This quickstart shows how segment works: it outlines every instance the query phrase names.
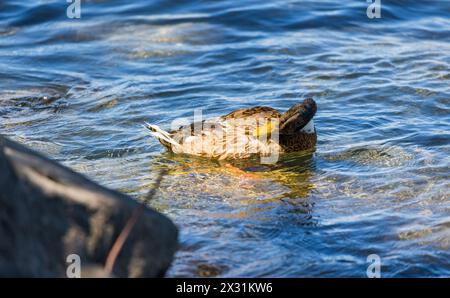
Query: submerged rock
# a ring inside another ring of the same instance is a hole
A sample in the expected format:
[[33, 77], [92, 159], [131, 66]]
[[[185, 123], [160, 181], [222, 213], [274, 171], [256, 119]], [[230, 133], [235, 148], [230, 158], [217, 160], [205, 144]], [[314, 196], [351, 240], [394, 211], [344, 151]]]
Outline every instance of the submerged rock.
[[[101, 271], [111, 247], [136, 209], [141, 205], [127, 196], [100, 186], [67, 168], [21, 145], [0, 136], [0, 276], [47, 277], [65, 277], [68, 266], [67, 257], [74, 254], [79, 256], [81, 264], [81, 276], [94, 275], [87, 272], [83, 275], [83, 268], [90, 272], [97, 272]], [[145, 208], [132, 229], [116, 260], [112, 274], [118, 277], [160, 277], [164, 275], [171, 262], [177, 247], [177, 228], [167, 217], [149, 208]], [[93, 271], [87, 268], [101, 268]], [[100, 276], [109, 275], [103, 272]]]

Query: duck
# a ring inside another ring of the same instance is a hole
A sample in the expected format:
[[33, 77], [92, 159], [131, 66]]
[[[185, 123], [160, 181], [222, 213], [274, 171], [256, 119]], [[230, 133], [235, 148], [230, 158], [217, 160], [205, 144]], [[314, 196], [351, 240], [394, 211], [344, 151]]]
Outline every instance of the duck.
[[150, 135], [156, 138], [167, 150], [176, 154], [184, 154], [214, 158], [219, 160], [248, 158], [253, 155], [269, 156], [273, 154], [297, 152], [307, 150], [313, 150], [317, 142], [317, 135], [313, 119], [317, 109], [316, 103], [311, 97], [293, 105], [293, 106], [283, 113], [271, 107], [259, 106], [239, 109], [225, 115], [195, 122], [188, 125], [183, 125], [174, 130], [168, 131], [161, 129], [158, 125], [145, 123]]

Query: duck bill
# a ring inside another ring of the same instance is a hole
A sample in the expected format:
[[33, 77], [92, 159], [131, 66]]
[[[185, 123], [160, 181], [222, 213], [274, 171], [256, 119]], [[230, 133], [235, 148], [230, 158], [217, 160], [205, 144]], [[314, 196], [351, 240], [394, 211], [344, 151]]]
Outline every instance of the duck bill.
[[253, 133], [253, 136], [257, 138], [261, 138], [265, 136], [270, 136], [277, 128], [278, 130], [278, 121], [275, 123], [274, 119], [270, 119], [273, 121], [266, 121], [260, 125], [257, 126]]

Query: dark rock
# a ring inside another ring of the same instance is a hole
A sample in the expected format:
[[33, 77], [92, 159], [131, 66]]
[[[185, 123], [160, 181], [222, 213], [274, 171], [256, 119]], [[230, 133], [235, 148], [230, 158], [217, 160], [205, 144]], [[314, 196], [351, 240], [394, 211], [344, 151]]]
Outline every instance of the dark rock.
[[[71, 254], [79, 255], [81, 262], [81, 272], [85, 266], [89, 272], [102, 272], [97, 276], [108, 276], [109, 272], [103, 270], [104, 263], [113, 244], [132, 214], [141, 205], [127, 196], [100, 186], [67, 168], [21, 145], [0, 136], [0, 276], [49, 277], [65, 277], [67, 268], [66, 257]], [[162, 277], [170, 264], [177, 247], [177, 228], [167, 217], [149, 208], [145, 208], [132, 229], [116, 260], [112, 275], [119, 277]], [[82, 276], [96, 274], [80, 272]]]

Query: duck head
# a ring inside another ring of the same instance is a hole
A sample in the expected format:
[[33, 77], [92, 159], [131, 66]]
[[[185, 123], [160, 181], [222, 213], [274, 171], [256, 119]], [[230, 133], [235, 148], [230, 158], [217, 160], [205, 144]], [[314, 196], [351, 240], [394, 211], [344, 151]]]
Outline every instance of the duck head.
[[304, 101], [293, 106], [280, 117], [279, 122], [279, 143], [285, 152], [295, 152], [314, 148], [317, 140], [317, 136], [313, 120], [313, 118], [317, 110], [317, 106], [315, 102], [311, 97], [304, 100]]

